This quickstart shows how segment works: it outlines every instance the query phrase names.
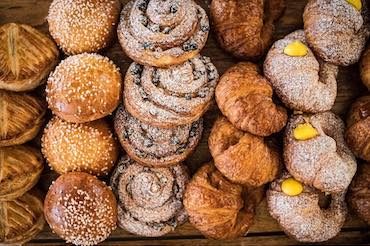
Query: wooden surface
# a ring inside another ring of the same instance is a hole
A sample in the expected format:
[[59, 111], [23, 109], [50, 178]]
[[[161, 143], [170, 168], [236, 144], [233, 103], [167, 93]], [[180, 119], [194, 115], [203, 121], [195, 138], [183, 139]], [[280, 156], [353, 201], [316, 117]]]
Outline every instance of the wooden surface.
[[[226, 241], [219, 241], [207, 240], [188, 223], [180, 227], [174, 232], [160, 238], [142, 238], [120, 230], [115, 231], [103, 245], [277, 245], [298, 244], [297, 242], [287, 237], [281, 230], [278, 225], [269, 215], [266, 208], [265, 200], [259, 207], [254, 225], [247, 236], [236, 240]], [[0, 0], [0, 24], [11, 22], [27, 23], [34, 26], [44, 32], [48, 32], [47, 24], [45, 19], [51, 0]], [[349, 106], [354, 99], [368, 90], [360, 83], [357, 65], [347, 68], [341, 68], [338, 81], [338, 97], [333, 111], [344, 117]], [[370, 244], [370, 229], [351, 212], [340, 234], [325, 244]], [[302, 0], [287, 0], [287, 7], [284, 15], [277, 25], [275, 39], [278, 39], [291, 32], [302, 27], [302, 14], [306, 1]], [[193, 172], [202, 164], [211, 160], [207, 145], [207, 141], [210, 129], [219, 112], [216, 105], [205, 114], [205, 132], [201, 142], [195, 152], [186, 162]], [[213, 34], [211, 32], [207, 45], [201, 53], [210, 57], [218, 69], [220, 74], [237, 61], [220, 49], [215, 41]], [[124, 55], [116, 40], [115, 43], [101, 53], [109, 57], [121, 68], [123, 75], [132, 61]], [[64, 241], [60, 239], [47, 228], [35, 239], [28, 245], [64, 245]], [[46, 170], [41, 179], [39, 186], [45, 192], [51, 181], [56, 175]], [[208, 11], [209, 1], [198, 1]], [[273, 137], [281, 144], [281, 134]], [[40, 141], [35, 140], [35, 145]], [[122, 4], [128, 2], [124, 0]]]

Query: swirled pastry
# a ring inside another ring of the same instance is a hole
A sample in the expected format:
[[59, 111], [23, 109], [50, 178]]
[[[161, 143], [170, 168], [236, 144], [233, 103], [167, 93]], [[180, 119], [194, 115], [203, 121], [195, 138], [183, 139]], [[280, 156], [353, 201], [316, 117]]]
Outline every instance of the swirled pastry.
[[210, 8], [211, 16], [218, 41], [221, 47], [235, 56], [242, 59], [258, 58], [263, 55], [270, 45], [274, 29], [274, 23], [282, 13], [284, 9], [284, 0], [269, 0], [265, 1], [255, 0], [212, 0]]
[[287, 113], [284, 107], [279, 106], [274, 103], [272, 99], [273, 91], [271, 84], [260, 74], [257, 65], [250, 63], [240, 63], [228, 69], [221, 78], [217, 86], [215, 95], [217, 103], [222, 113], [228, 118], [231, 123], [239, 129], [246, 131], [259, 136], [268, 136], [281, 130], [285, 125], [287, 121]]
[[0, 89], [4, 89], [14, 91], [20, 91], [31, 90], [43, 83], [45, 78], [58, 62], [59, 51], [53, 41], [48, 37], [29, 25], [10, 23], [0, 26]]
[[268, 208], [271, 216], [276, 219], [286, 234], [301, 242], [322, 242], [330, 239], [336, 236], [340, 231], [345, 221], [347, 213], [347, 206], [345, 202], [345, 192], [331, 194], [331, 201], [327, 207], [320, 207], [320, 197], [323, 194], [318, 190], [306, 185], [298, 184], [302, 187], [300, 191], [297, 195], [292, 195], [287, 192], [294, 187], [288, 187], [293, 178], [287, 173], [283, 173], [280, 177], [271, 184], [270, 188], [267, 192], [267, 198]]
[[348, 115], [346, 135], [345, 134], [347, 144], [356, 156], [370, 162], [370, 95], [359, 98], [353, 105]]
[[124, 104], [128, 112], [141, 121], [148, 124], [164, 128], [171, 128], [175, 126], [189, 124], [199, 119], [209, 107], [212, 102], [216, 85], [218, 80], [218, 73], [215, 67], [207, 57], [198, 56], [182, 64], [163, 69], [146, 66], [142, 66], [134, 63], [130, 66], [125, 78], [124, 87]]
[[204, 235], [209, 238], [218, 239], [231, 239], [243, 236], [246, 234], [253, 222], [256, 209], [259, 203], [263, 198], [264, 193], [263, 188], [251, 189], [231, 182], [222, 175], [211, 162], [200, 168], [193, 177], [187, 186], [184, 197], [184, 205], [189, 215], [190, 222]]
[[43, 169], [43, 160], [40, 151], [31, 147], [24, 145], [16, 145], [18, 146], [2, 147], [0, 149], [0, 201], [7, 201], [15, 199], [21, 196], [32, 188], [36, 184], [40, 177], [41, 173]]
[[0, 245], [21, 245], [32, 239], [39, 233], [42, 231], [45, 223], [43, 212], [43, 202], [37, 193], [33, 191], [28, 192], [14, 200], [10, 201], [0, 202]]
[[209, 22], [206, 12], [192, 0], [131, 0], [122, 11], [118, 28], [118, 37], [121, 45], [126, 54], [136, 62], [145, 65], [159, 67], [165, 67], [182, 63], [196, 56], [204, 46], [208, 38], [209, 26]]
[[[336, 65], [347, 66], [356, 63], [360, 58], [362, 52], [365, 47], [366, 41], [370, 34], [369, 23], [369, 14], [365, 0], [350, 1], [346, 0], [310, 0], [306, 6], [303, 14], [304, 26], [307, 41], [319, 57], [325, 61]], [[359, 5], [351, 4], [358, 1]]]
[[151, 126], [140, 121], [131, 115], [121, 105], [116, 113], [114, 123], [115, 130], [122, 145], [129, 156], [136, 161], [145, 165], [155, 167], [164, 167], [174, 165], [179, 163], [186, 159], [194, 150], [201, 138], [203, 127], [203, 120], [201, 119], [189, 125], [184, 125], [166, 129]]
[[357, 164], [355, 159], [344, 140], [344, 122], [332, 112], [326, 112], [313, 115], [297, 115], [292, 117], [286, 128], [284, 147], [284, 161], [289, 172], [296, 179], [308, 185], [310, 185], [324, 192], [330, 192], [334, 193], [346, 191], [356, 171]]
[[280, 160], [278, 152], [267, 144], [263, 138], [251, 134], [237, 129], [224, 117], [220, 117], [214, 124], [208, 140], [209, 147], [211, 154], [214, 159], [215, 165], [220, 172], [231, 181], [239, 184], [258, 187], [271, 181], [276, 177], [279, 168]]
[[46, 105], [39, 99], [30, 94], [22, 93], [16, 93], [8, 91], [0, 90], [0, 147], [22, 144], [34, 138], [39, 131], [44, 121], [44, 117], [46, 110]]
[[185, 168], [181, 165], [167, 168], [150, 168], [140, 165], [126, 156], [121, 159], [111, 177], [111, 186], [118, 199], [118, 225], [122, 228], [130, 232], [141, 236], [152, 237], [156, 237], [161, 236], [174, 230], [177, 226], [182, 224], [188, 219], [182, 203], [184, 190], [189, 178]]
[[275, 42], [267, 55], [264, 65], [264, 73], [267, 78], [272, 84], [277, 94], [286, 106], [294, 110], [313, 113], [330, 110], [334, 104], [337, 93], [337, 85], [336, 78], [338, 70], [336, 66], [322, 62], [316, 58], [314, 54], [307, 46], [305, 36], [303, 30], [298, 30], [288, 35], [284, 38]]

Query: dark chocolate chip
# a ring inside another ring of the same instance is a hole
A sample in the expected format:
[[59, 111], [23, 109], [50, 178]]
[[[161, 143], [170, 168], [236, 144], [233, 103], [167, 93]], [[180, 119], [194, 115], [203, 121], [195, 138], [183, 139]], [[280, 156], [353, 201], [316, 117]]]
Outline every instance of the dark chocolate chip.
[[145, 26], [147, 26], [149, 22], [148, 18], [146, 16], [142, 15], [140, 18], [140, 22]]
[[207, 95], [209, 91], [210, 90], [206, 87], [199, 90], [201, 91], [198, 92], [198, 96], [202, 98], [205, 98]]
[[142, 11], [146, 11], [147, 6], [148, 4], [148, 0], [141, 0], [138, 4], [138, 6], [137, 4], [139, 10]]
[[186, 41], [183, 45], [183, 50], [185, 51], [189, 51], [196, 50], [198, 47], [196, 43], [194, 41], [190, 40], [191, 41]]
[[211, 29], [210, 28], [208, 25], [205, 25], [201, 26], [201, 31], [206, 32], [207, 32]]
[[134, 82], [136, 85], [140, 85], [141, 83], [141, 79], [139, 77], [135, 77], [137, 78], [134, 78]]
[[153, 44], [149, 42], [144, 42], [143, 44], [143, 48], [147, 50], [153, 50], [154, 48]]
[[170, 13], [176, 13], [178, 10], [178, 6], [174, 5], [171, 5], [170, 8]]
[[185, 95], [185, 99], [187, 100], [191, 100], [192, 98], [192, 94], [189, 93]]
[[140, 74], [142, 72], [143, 68], [141, 65], [137, 64], [136, 64], [132, 67], [131, 72], [131, 74], [136, 75]]

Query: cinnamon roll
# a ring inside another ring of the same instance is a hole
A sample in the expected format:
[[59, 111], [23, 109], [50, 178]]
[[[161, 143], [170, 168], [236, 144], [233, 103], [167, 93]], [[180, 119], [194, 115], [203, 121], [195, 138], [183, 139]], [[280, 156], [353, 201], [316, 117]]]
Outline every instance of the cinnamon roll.
[[183, 224], [187, 219], [187, 215], [184, 209], [182, 202], [185, 186], [189, 179], [186, 169], [181, 165], [168, 168], [150, 168], [142, 166], [127, 156], [121, 159], [111, 178], [111, 186], [118, 199], [118, 225], [122, 228], [132, 233], [143, 236], [151, 237], [155, 237], [163, 235], [172, 231], [179, 225]]
[[131, 65], [126, 75], [124, 85], [124, 100], [125, 106], [128, 112], [141, 121], [154, 126], [165, 128], [171, 128], [175, 126], [189, 124], [199, 119], [210, 106], [213, 98], [215, 89], [219, 76], [217, 70], [208, 57], [198, 56], [182, 64], [165, 69], [144, 66], [134, 63]]
[[118, 110], [116, 114], [114, 123], [116, 132], [123, 147], [131, 158], [145, 165], [155, 167], [164, 167], [179, 163], [188, 157], [195, 148], [201, 138], [203, 127], [203, 120], [201, 119], [191, 124], [180, 126], [173, 128], [165, 129], [156, 127], [143, 123], [128, 113], [122, 105]]
[[204, 46], [207, 40], [210, 27], [208, 18], [206, 12], [192, 0], [131, 0], [124, 8], [121, 14], [120, 21], [118, 28], [118, 36], [120, 44], [127, 55], [135, 61], [141, 64], [159, 67], [166, 67], [171, 65], [180, 64], [196, 56]]

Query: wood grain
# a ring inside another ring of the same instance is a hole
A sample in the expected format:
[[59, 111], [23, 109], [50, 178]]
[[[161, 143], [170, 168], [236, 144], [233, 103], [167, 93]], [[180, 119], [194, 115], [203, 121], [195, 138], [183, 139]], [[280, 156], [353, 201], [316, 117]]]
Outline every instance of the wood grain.
[[[155, 239], [138, 237], [121, 230], [116, 230], [103, 245], [283, 245], [292, 245], [298, 243], [287, 237], [275, 221], [268, 215], [265, 201], [259, 206], [254, 224], [247, 236], [236, 240], [226, 241], [219, 241], [207, 240], [188, 223], [180, 227], [175, 231], [163, 237]], [[48, 27], [45, 19], [51, 0], [0, 0], [0, 24], [11, 22], [26, 23], [34, 26], [45, 33], [48, 33]], [[338, 81], [338, 96], [333, 111], [344, 117], [353, 100], [367, 91], [360, 81], [358, 67], [356, 65], [340, 69]], [[351, 213], [348, 218], [342, 232], [335, 238], [327, 242], [327, 244], [369, 244], [370, 240], [369, 228], [359, 219]], [[307, 0], [286, 0], [287, 6], [284, 14], [278, 23], [274, 38], [278, 39], [295, 30], [302, 28], [302, 13]], [[205, 133], [195, 153], [185, 162], [193, 172], [204, 163], [210, 161], [211, 157], [208, 148], [207, 141], [212, 124], [219, 115], [219, 111], [215, 105], [205, 114]], [[218, 47], [212, 32], [202, 54], [210, 57], [221, 74], [229, 67], [238, 61]], [[109, 48], [101, 52], [110, 58], [121, 68], [123, 75], [132, 61], [123, 53], [116, 40]], [[51, 232], [48, 227], [28, 245], [64, 245], [63, 241]], [[44, 173], [39, 185], [45, 192], [56, 175], [49, 171]], [[198, 1], [208, 12], [209, 0]], [[281, 143], [281, 134], [276, 134], [276, 140]], [[122, 0], [124, 5], [128, 0]], [[36, 140], [36, 144], [40, 142]]]

